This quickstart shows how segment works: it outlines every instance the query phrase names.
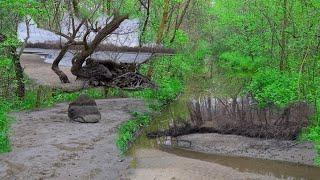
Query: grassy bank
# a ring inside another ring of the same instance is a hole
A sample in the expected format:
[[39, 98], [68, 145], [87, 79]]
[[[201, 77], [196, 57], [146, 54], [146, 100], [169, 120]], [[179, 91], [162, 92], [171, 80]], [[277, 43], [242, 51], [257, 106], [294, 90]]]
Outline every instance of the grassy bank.
[[[136, 138], [139, 131], [150, 124], [152, 117], [152, 112], [159, 111], [171, 102], [175, 100], [178, 95], [183, 92], [186, 86], [186, 82], [187, 78], [195, 73], [199, 72], [203, 69], [201, 64], [206, 54], [206, 50], [199, 45], [197, 49], [180, 51], [185, 53], [179, 53], [173, 56], [167, 56], [159, 57], [153, 60], [154, 74], [153, 79], [159, 87], [156, 89], [148, 89], [140, 91], [126, 93], [130, 97], [141, 98], [145, 100], [149, 106], [151, 112], [148, 114], [135, 114], [134, 118], [124, 123], [118, 128], [118, 132], [116, 140], [117, 147], [124, 153], [129, 149], [131, 144]], [[152, 64], [145, 64], [141, 69], [141, 73], [147, 73], [148, 68]], [[187, 53], [185, 52], [195, 52], [193, 53]]]

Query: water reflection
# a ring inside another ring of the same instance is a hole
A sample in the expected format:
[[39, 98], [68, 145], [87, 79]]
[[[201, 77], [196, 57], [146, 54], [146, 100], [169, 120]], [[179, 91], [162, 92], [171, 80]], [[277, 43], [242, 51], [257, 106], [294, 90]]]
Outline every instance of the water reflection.
[[320, 168], [315, 167], [284, 162], [268, 160], [256, 159], [252, 158], [240, 157], [227, 156], [211, 154], [202, 153], [178, 148], [163, 148], [162, 146], [161, 150], [170, 153], [180, 156], [195, 159], [201, 160], [203, 161], [216, 163], [221, 165], [230, 167], [239, 171], [242, 172], [256, 173], [269, 176], [286, 179], [313, 179], [315, 180], [320, 178]]

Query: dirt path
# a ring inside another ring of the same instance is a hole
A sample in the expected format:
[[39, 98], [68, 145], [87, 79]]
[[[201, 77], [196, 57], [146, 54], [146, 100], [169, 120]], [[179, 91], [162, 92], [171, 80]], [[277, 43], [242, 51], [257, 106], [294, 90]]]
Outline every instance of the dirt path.
[[176, 155], [153, 149], [144, 149], [136, 151], [136, 166], [138, 167], [129, 170], [128, 175], [130, 179], [143, 180], [175, 180], [213, 180], [226, 179], [230, 180], [235, 179], [277, 179], [271, 176], [266, 176], [253, 173], [240, 172], [232, 168], [213, 163], [203, 161], [189, 158], [181, 157]]
[[11, 139], [12, 145], [12, 152], [0, 155], [0, 179], [92, 179], [118, 179], [125, 171], [129, 163], [129, 158], [121, 159], [114, 142], [116, 127], [122, 122], [131, 118], [130, 111], [144, 111], [144, 104], [142, 101], [130, 99], [110, 99], [106, 100], [97, 100], [98, 107], [102, 115], [102, 121], [96, 124], [89, 124], [73, 123], [68, 121], [67, 112], [68, 107], [66, 103], [59, 104], [52, 108], [35, 111], [14, 113], [17, 121], [13, 126]]
[[81, 89], [84, 83], [80, 81], [76, 81], [76, 77], [72, 74], [69, 67], [60, 66], [60, 68], [68, 77], [70, 81], [70, 83], [66, 84], [62, 84], [59, 79], [57, 75], [51, 70], [51, 64], [48, 64], [44, 62], [45, 61], [40, 58], [40, 56], [36, 55], [23, 54], [21, 57], [21, 64], [24, 69], [24, 73], [28, 76], [28, 78], [32, 80], [38, 84], [55, 88], [60, 88], [64, 90], [65, 91], [75, 91]]

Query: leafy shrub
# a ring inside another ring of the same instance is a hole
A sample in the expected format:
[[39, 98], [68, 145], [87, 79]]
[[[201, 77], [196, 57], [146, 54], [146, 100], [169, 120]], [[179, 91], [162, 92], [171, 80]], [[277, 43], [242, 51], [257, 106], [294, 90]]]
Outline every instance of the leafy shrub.
[[260, 67], [266, 62], [266, 58], [260, 57], [254, 57], [246, 56], [238, 52], [223, 52], [219, 57], [219, 66], [228, 72], [237, 76], [244, 77], [251, 77], [258, 69]]
[[282, 73], [274, 69], [262, 69], [253, 76], [251, 83], [247, 86], [247, 91], [251, 93], [255, 99], [256, 99], [262, 108], [268, 105], [273, 104], [281, 108], [285, 107], [291, 103], [298, 101], [298, 75], [294, 73], [290, 73], [286, 72]]

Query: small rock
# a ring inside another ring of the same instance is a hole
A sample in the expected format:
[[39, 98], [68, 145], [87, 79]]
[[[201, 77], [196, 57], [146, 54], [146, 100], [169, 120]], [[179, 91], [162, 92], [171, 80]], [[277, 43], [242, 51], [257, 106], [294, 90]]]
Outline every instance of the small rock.
[[97, 106], [96, 102], [91, 98], [88, 95], [82, 94], [74, 101], [69, 104], [68, 112], [68, 116], [70, 119], [70, 120], [83, 123], [96, 123], [100, 121], [101, 119], [101, 114], [98, 109]]

